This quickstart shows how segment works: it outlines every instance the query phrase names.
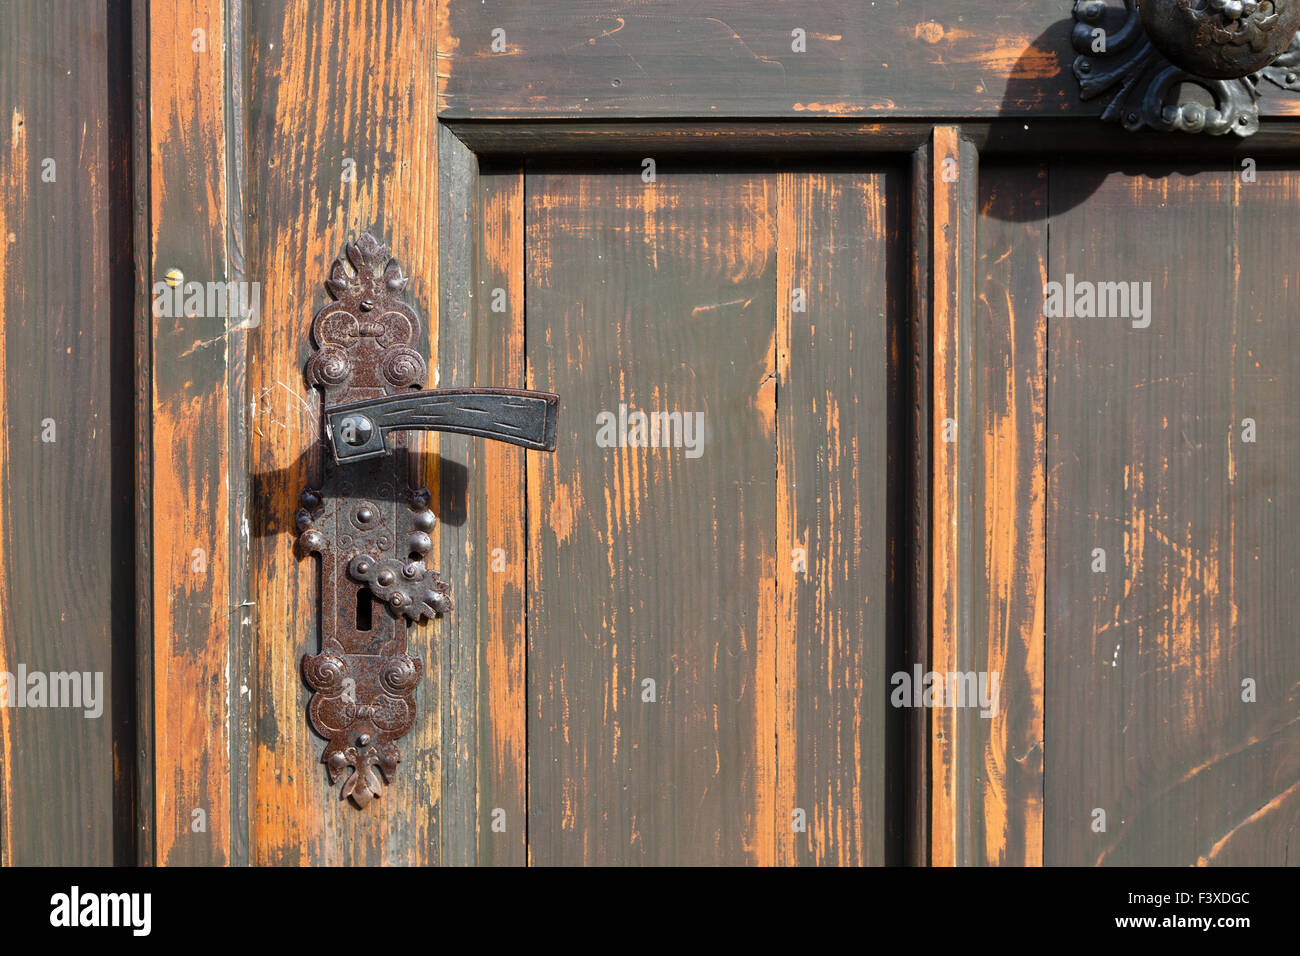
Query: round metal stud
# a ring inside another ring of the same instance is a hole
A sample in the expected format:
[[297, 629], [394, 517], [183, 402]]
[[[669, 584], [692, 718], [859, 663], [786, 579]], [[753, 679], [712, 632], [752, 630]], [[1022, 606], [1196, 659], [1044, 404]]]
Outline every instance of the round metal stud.
[[308, 553], [314, 553], [322, 551], [326, 545], [326, 540], [323, 534], [319, 531], [315, 529], [311, 529], [304, 532], [299, 538], [299, 545], [302, 550]]
[[344, 442], [353, 447], [361, 447], [369, 443], [374, 433], [374, 424], [368, 417], [359, 413], [353, 413], [344, 417], [339, 423], [340, 436]]

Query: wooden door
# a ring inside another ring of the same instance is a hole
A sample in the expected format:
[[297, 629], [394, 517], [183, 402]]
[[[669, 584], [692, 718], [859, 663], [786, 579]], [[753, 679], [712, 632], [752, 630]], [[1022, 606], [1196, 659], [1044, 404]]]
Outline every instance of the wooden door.
[[[1287, 79], [1263, 82], [1254, 136], [1128, 131], [1104, 118], [1107, 96], [1081, 99], [1073, 3], [785, 3], [152, 0], [90, 5], [70, 45], [26, 2], [4, 22], [5, 176], [0, 552], [4, 666], [105, 673], [105, 719], [0, 707], [5, 772], [0, 837], [6, 862], [323, 865], [726, 864], [1285, 864], [1300, 813], [1297, 618], [1295, 274], [1289, 233], [1300, 198], [1300, 102]], [[403, 266], [433, 386], [526, 386], [562, 396], [553, 455], [439, 433], [409, 442], [413, 472], [432, 489], [435, 563], [453, 589], [455, 612], [409, 632], [425, 674], [397, 774], [363, 811], [329, 784], [300, 663], [321, 644], [317, 572], [293, 550], [299, 496], [322, 467], [319, 396], [302, 375], [331, 262], [364, 231], [379, 237]], [[256, 285], [256, 313], [154, 312], [154, 288], [193, 281]], [[926, 700], [928, 675], [969, 675], [975, 698]], [[1100, 22], [1112, 28], [1133, 4], [1114, 0]]]

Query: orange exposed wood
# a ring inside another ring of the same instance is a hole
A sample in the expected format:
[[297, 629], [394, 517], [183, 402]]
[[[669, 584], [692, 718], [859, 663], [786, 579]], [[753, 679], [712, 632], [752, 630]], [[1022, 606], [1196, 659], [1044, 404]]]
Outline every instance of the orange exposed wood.
[[[976, 325], [980, 339], [979, 391], [975, 508], [982, 509], [977, 553], [984, 556], [973, 573], [982, 601], [974, 601], [977, 667], [1000, 676], [999, 707], [995, 716], [977, 721], [969, 751], [983, 787], [971, 795], [969, 814], [980, 818], [972, 849], [974, 862], [996, 865], [1042, 865], [1043, 840], [1044, 662], [1046, 567], [1045, 509], [1047, 321], [1042, 314], [1040, 293], [1048, 273], [1045, 219], [1048, 212], [1046, 167], [993, 168], [981, 178], [980, 263]], [[1007, 222], [1016, 213], [1022, 221]]]
[[[303, 711], [309, 695], [300, 673], [300, 656], [319, 647], [316, 622], [317, 566], [295, 557], [293, 518], [299, 494], [318, 466], [318, 398], [303, 380], [303, 362], [312, 313], [324, 300], [325, 271], [348, 239], [368, 229], [385, 240], [411, 280], [406, 292], [431, 334], [430, 386], [436, 375], [438, 189], [434, 102], [435, 16], [430, 4], [296, 1], [278, 5], [248, 4], [250, 141], [257, 145], [248, 185], [258, 205], [249, 230], [250, 273], [262, 281], [263, 326], [249, 341], [250, 461], [255, 501], [252, 540], [252, 589], [257, 602], [254, 669], [250, 859], [255, 864], [428, 864], [438, 862], [437, 808], [440, 789], [440, 700], [436, 651], [439, 622], [412, 629], [410, 653], [424, 659], [426, 676], [418, 692], [419, 720], [401, 744], [400, 779], [361, 815], [327, 783], [319, 740], [309, 728]], [[355, 179], [345, 178], [345, 159], [354, 160]]]
[[[477, 560], [479, 565], [478, 628], [482, 657], [478, 858], [485, 863], [520, 865], [526, 864], [526, 831], [527, 715], [525, 589], [525, 451], [502, 443], [485, 441], [478, 450], [483, 466], [475, 477], [474, 495], [486, 504], [481, 513]], [[478, 385], [524, 387], [524, 244], [523, 175], [521, 170], [482, 178], [480, 253], [482, 258], [476, 294], [476, 329], [482, 330], [482, 342], [476, 349]], [[498, 288], [505, 291], [505, 312], [494, 311]], [[499, 818], [505, 832], [493, 829]]]
[[[225, 863], [228, 858], [230, 833], [230, 758], [229, 601], [227, 341], [225, 316], [189, 316], [154, 319], [153, 515], [156, 850], [158, 863]], [[159, 0], [150, 5], [152, 283], [176, 268], [188, 283], [226, 280], [226, 222], [224, 5], [190, 0]]]
[[[784, 866], [795, 864], [799, 859], [798, 843], [806, 843], [806, 837], [793, 832], [788, 820], [790, 808], [798, 806], [796, 759], [799, 744], [796, 723], [798, 665], [795, 650], [797, 613], [795, 565], [790, 556], [794, 548], [808, 549], [808, 541], [797, 523], [795, 500], [791, 492], [792, 470], [791, 449], [780, 442], [777, 435], [777, 535], [776, 594], [775, 693], [773, 721], [776, 727], [776, 804], [787, 811], [777, 828], [777, 863]], [[790, 346], [793, 320], [792, 293], [798, 283], [796, 273], [797, 237], [796, 211], [802, 196], [802, 177], [782, 172], [777, 181], [777, 251], [776, 382], [788, 382], [790, 374]]]
[[[932, 211], [931, 219], [933, 336], [932, 507], [932, 638], [930, 666], [933, 671], [944, 673], [957, 670], [958, 603], [965, 598], [959, 591], [960, 455], [958, 442], [945, 441], [945, 429], [969, 427], [959, 419], [962, 340], [960, 319], [962, 286], [960, 243], [960, 180], [953, 175], [962, 172], [957, 127], [936, 127], [933, 139], [931, 179]], [[937, 707], [932, 713], [931, 802], [931, 865], [950, 866], [957, 862], [957, 723], [955, 710]]]
[[[12, 866], [12, 856], [8, 834], [12, 832], [13, 768], [14, 739], [9, 707], [0, 707], [0, 866]], [[8, 142], [4, 145], [5, 165], [0, 174], [0, 195], [17, 196], [26, 194], [26, 172], [30, 167], [30, 159], [27, 154], [25, 130], [20, 111], [15, 108], [9, 118]], [[10, 513], [9, 488], [9, 441], [7, 429], [0, 428], [0, 517]], [[0, 202], [0, 245], [8, 253], [12, 234], [8, 203]], [[5, 549], [5, 535], [0, 532], [0, 595], [7, 596], [11, 593]], [[6, 352], [6, 322], [0, 320], [0, 383], [7, 381]], [[0, 671], [12, 672], [7, 642], [0, 640]], [[7, 315], [6, 282], [0, 282], [0, 318]], [[7, 256], [0, 260], [0, 275], [8, 274]], [[0, 606], [0, 626], [9, 627], [4, 609]]]

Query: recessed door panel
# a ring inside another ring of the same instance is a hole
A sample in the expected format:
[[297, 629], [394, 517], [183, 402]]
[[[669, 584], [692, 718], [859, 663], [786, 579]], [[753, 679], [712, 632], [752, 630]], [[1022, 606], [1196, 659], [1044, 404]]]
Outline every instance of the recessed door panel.
[[893, 172], [662, 172], [652, 184], [635, 173], [538, 171], [526, 176], [527, 342], [532, 387], [561, 389], [565, 404], [555, 460], [529, 462], [529, 839], [531, 859], [539, 863], [666, 863], [884, 862], [886, 853], [885, 656], [888, 636], [889, 332], [900, 308], [899, 177]]
[[[988, 769], [1003, 765], [1017, 817], [1009, 827], [1031, 842], [1039, 825], [1047, 864], [1286, 863], [1286, 837], [1300, 807], [1300, 727], [1296, 720], [1300, 654], [1293, 636], [1300, 557], [1294, 535], [1297, 476], [1296, 294], [1288, 252], [1295, 230], [1285, 212], [1300, 196], [1300, 178], [1290, 169], [1260, 169], [1255, 182], [1223, 166], [1175, 168], [1153, 164], [1127, 172], [1077, 162], [981, 169], [980, 294], [987, 323], [978, 329], [987, 434], [982, 472], [989, 501], [980, 541], [1010, 541], [992, 522], [1033, 520], [1036, 490], [1045, 494], [1043, 547], [1016, 556], [1018, 589], [1000, 588], [1001, 554], [986, 554], [982, 624], [1001, 620], [1013, 626], [987, 633], [991, 650], [1006, 636], [1017, 654], [1042, 639], [1041, 693], [1034, 668], [1012, 670], [1003, 684], [1007, 712], [1031, 713], [1033, 697], [1043, 696], [1041, 759], [1031, 733], [990, 741], [980, 756]], [[1019, 416], [993, 413], [1005, 395], [1020, 394]], [[1004, 477], [1019, 467], [1030, 479], [1019, 489]], [[1036, 385], [1034, 353], [1044, 357], [1046, 380]], [[1000, 817], [991, 801], [975, 823]], [[999, 510], [996, 491], [1012, 495]]]

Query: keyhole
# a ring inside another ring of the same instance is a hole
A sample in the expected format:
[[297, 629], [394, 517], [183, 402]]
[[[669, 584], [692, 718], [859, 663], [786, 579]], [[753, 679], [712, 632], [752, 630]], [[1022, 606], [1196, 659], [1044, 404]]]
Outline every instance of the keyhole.
[[361, 632], [369, 632], [372, 627], [372, 596], [368, 588], [362, 588], [358, 591], [356, 603], [356, 631]]

